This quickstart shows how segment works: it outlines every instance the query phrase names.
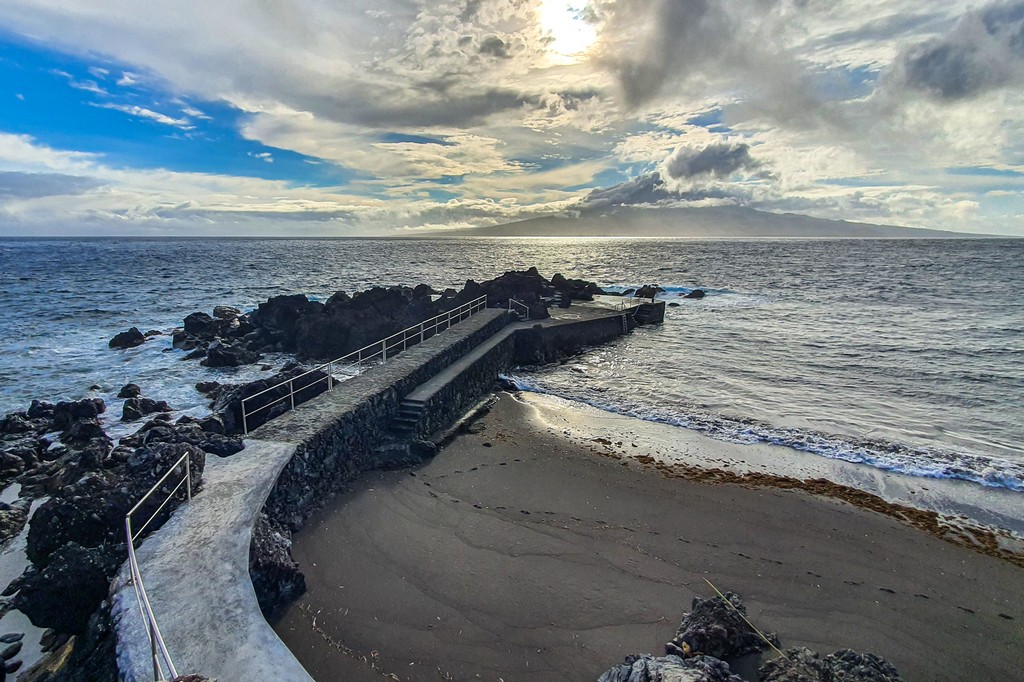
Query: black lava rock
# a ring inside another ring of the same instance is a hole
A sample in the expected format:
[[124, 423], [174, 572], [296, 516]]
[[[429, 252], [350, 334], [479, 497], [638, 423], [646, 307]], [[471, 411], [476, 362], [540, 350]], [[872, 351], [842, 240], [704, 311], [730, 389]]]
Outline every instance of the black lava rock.
[[108, 347], [116, 349], [125, 349], [140, 346], [146, 341], [146, 337], [137, 327], [133, 327], [128, 330], [117, 334], [109, 340]]
[[172, 409], [168, 403], [164, 401], [157, 401], [149, 398], [141, 397], [134, 397], [126, 399], [122, 410], [122, 421], [133, 421], [141, 418], [147, 415], [158, 412], [170, 412]]
[[[690, 612], [685, 614], [674, 638], [666, 646], [666, 654], [693, 656], [701, 654], [718, 658], [731, 659], [745, 654], [757, 652], [768, 646], [743, 619], [740, 614], [746, 615], [746, 610], [738, 594], [727, 592], [725, 596], [729, 603], [717, 596], [709, 599], [694, 598]], [[768, 639], [775, 640], [774, 635], [768, 634]]]
[[129, 383], [122, 387], [117, 395], [118, 398], [124, 399], [137, 397], [141, 395], [141, 389], [137, 384]]
[[22, 587], [12, 601], [13, 606], [24, 613], [37, 627], [50, 627], [72, 634], [85, 632], [90, 616], [108, 595], [110, 580], [127, 556], [124, 544], [89, 548], [71, 542], [61, 546], [50, 556], [47, 566], [41, 570], [30, 568]]

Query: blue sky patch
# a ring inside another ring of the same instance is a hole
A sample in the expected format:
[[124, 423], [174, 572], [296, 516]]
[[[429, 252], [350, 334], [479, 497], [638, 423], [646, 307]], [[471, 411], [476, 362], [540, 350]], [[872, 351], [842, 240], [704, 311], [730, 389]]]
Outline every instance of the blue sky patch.
[[179, 172], [219, 174], [287, 181], [295, 185], [334, 186], [347, 184], [356, 174], [331, 163], [322, 162], [302, 154], [268, 146], [243, 138], [238, 132], [245, 113], [221, 102], [184, 100], [155, 88], [151, 79], [133, 74], [131, 68], [104, 62], [87, 61], [8, 39], [0, 39], [0, 101], [0, 131], [30, 136], [46, 146], [100, 154], [105, 165], [115, 168], [164, 169]]

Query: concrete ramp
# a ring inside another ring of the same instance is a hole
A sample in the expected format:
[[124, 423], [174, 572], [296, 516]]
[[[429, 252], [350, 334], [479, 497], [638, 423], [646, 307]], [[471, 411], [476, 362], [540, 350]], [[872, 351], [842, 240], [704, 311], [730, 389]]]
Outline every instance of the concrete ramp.
[[[164, 526], [145, 539], [136, 552], [146, 590], [178, 674], [202, 674], [220, 681], [271, 680], [286, 682], [313, 682], [307, 673], [273, 631], [261, 613], [249, 574], [249, 546], [255, 521], [277, 477], [296, 449], [295, 444], [247, 440], [245, 449], [230, 458], [207, 457], [202, 489], [190, 503], [181, 506]], [[140, 614], [126, 563], [113, 583], [113, 619], [117, 632], [118, 668], [127, 682], [153, 682], [153, 667], [145, 622]]]

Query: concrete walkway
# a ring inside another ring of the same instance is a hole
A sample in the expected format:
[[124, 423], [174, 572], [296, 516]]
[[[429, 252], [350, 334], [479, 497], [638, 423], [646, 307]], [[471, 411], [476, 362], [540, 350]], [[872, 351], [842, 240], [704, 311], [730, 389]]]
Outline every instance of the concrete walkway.
[[[269, 626], [261, 613], [249, 574], [249, 546], [255, 520], [279, 474], [296, 449], [294, 444], [247, 440], [245, 449], [230, 458], [208, 456], [203, 477], [203, 490], [175, 512], [169, 521], [145, 540], [136, 553], [151, 604], [178, 674], [196, 673], [223, 681], [274, 680], [285, 682], [313, 682], [311, 678]], [[117, 630], [119, 671], [127, 682], [153, 682], [153, 671], [146, 625], [140, 614], [126, 563], [113, 584], [113, 618]]]

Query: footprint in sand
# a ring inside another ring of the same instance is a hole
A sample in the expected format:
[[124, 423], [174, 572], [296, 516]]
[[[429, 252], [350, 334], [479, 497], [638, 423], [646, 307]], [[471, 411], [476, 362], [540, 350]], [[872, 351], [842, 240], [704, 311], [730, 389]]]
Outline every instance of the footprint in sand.
[[520, 510], [521, 513], [525, 515], [529, 515], [530, 513], [529, 511], [525, 510]]
[[897, 593], [893, 590], [888, 588], [882, 587], [880, 587], [879, 590], [891, 594], [895, 594]]
[[823, 576], [819, 574], [811, 572], [812, 571], [807, 571], [807, 575], [809, 575], [818, 578], [822, 578]]
[[863, 584], [863, 582], [844, 580], [843, 582], [848, 585], [855, 586], [859, 586]]
[[926, 595], [921, 593], [917, 593], [913, 595], [916, 597], [927, 599], [929, 599], [930, 598]]
[[1008, 614], [1000, 613], [999, 612], [998, 617], [1008, 620], [1014, 620], [1014, 618]]
[[967, 613], [973, 614], [977, 613], [975, 611], [969, 608], [961, 606], [957, 606], [957, 608]]
[[484, 447], [488, 447], [488, 448], [492, 447], [492, 443], [488, 442], [485, 442], [481, 445]]
[[477, 509], [481, 509], [483, 508], [482, 505], [477, 503], [472, 506]]

